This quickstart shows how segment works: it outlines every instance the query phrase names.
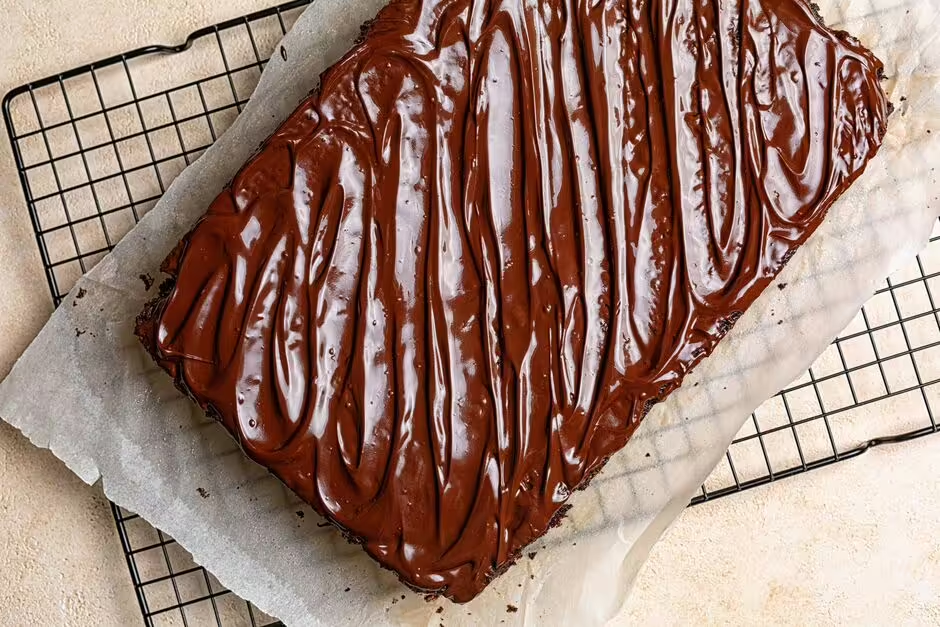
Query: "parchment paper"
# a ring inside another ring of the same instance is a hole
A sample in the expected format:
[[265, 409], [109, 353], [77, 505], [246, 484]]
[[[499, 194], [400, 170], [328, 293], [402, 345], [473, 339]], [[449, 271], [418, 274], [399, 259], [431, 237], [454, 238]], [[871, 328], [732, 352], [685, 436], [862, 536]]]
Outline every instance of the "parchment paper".
[[409, 593], [358, 548], [347, 543], [268, 474], [241, 454], [233, 440], [173, 389], [168, 378], [148, 359], [132, 335], [134, 317], [151, 295], [138, 277], [145, 272], [157, 277], [159, 263], [253, 151], [315, 85], [316, 77], [348, 49], [363, 23], [377, 12], [384, 0], [318, 0], [305, 12], [283, 43], [287, 59], [274, 55], [248, 108], [210, 151], [178, 178], [163, 199], [117, 247], [79, 283], [0, 386], [0, 417], [22, 430], [36, 446], [48, 448], [88, 484], [101, 480], [106, 496], [170, 534], [227, 587], [288, 624], [562, 624], [598, 624], [615, 616], [653, 543], [680, 512], [722, 455], [750, 412], [803, 371], [853, 317], [882, 278], [911, 258], [925, 243], [937, 214], [938, 185], [932, 166], [940, 155], [940, 9], [930, 0], [818, 0], [827, 23], [852, 32], [886, 63], [889, 95], [897, 106], [883, 151], [806, 246], [798, 252], [778, 281], [787, 288], [768, 290], [709, 358], [666, 403], [656, 407], [624, 451], [617, 454], [588, 490], [575, 494], [569, 518], [471, 604], [459, 606]]

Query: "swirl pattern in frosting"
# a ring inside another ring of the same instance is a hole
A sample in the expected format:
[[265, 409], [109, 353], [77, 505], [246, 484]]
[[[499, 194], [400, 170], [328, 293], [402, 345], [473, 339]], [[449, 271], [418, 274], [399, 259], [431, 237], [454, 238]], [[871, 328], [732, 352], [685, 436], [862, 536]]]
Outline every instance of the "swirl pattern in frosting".
[[144, 311], [137, 330], [149, 350], [184, 390], [237, 437], [246, 452], [414, 588], [467, 602], [557, 520], [573, 490], [583, 486], [627, 441], [652, 404], [664, 398], [715, 345], [823, 219], [833, 202], [861, 172], [883, 142], [889, 106], [879, 85], [881, 64], [855, 40], [824, 27], [803, 0], [394, 0], [370, 25], [362, 41], [322, 76], [321, 84], [250, 161], [165, 262], [173, 287]]

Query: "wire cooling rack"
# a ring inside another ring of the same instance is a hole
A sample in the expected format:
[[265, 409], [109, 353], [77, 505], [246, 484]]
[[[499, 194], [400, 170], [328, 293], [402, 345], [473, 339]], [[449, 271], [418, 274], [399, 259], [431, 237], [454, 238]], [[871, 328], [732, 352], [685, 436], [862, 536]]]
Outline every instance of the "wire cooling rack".
[[[278, 42], [311, 0], [298, 0], [197, 31], [178, 47], [150, 46], [110, 58], [14, 89], [3, 101], [3, 113], [52, 297], [57, 306], [82, 274], [94, 266], [158, 200], [176, 176], [203, 153], [234, 120], [249, 97]], [[940, 313], [935, 299], [940, 297], [940, 231], [935, 231], [928, 247], [912, 265], [888, 279], [850, 325], [808, 371], [754, 413], [692, 503], [695, 504], [851, 458], [878, 444], [906, 440], [937, 432], [935, 413], [940, 409]], [[146, 625], [275, 625], [279, 623], [223, 588], [212, 575], [194, 563], [186, 550], [136, 515], [112, 505], [122, 546]], [[889, 434], [872, 440], [870, 434]]]

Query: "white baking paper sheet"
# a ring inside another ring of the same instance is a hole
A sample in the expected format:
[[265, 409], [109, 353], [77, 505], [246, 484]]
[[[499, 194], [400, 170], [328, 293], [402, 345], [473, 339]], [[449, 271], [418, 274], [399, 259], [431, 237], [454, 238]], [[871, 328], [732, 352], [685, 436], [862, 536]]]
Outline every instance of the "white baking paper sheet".
[[828, 23], [853, 33], [886, 63], [888, 93], [897, 106], [883, 151], [779, 277], [786, 289], [769, 289], [739, 322], [715, 353], [688, 377], [684, 386], [652, 412], [625, 450], [615, 456], [589, 489], [574, 495], [570, 517], [471, 604], [459, 606], [410, 593], [355, 546], [351, 546], [263, 470], [246, 459], [229, 436], [179, 395], [139, 346], [132, 333], [134, 317], [153, 294], [144, 289], [140, 274], [159, 276], [158, 265], [227, 181], [315, 84], [316, 77], [346, 51], [383, 0], [318, 0], [307, 10], [283, 42], [286, 60], [275, 54], [253, 99], [232, 128], [195, 164], [182, 174], [159, 203], [112, 253], [79, 282], [0, 387], [0, 417], [19, 428], [36, 446], [48, 448], [89, 484], [100, 480], [107, 496], [172, 536], [228, 588], [289, 624], [582, 624], [599, 624], [615, 616], [652, 545], [683, 508], [722, 455], [750, 412], [803, 371], [857, 312], [881, 279], [908, 260], [925, 244], [938, 211], [935, 163], [940, 163], [940, 9], [933, 0], [817, 0]]

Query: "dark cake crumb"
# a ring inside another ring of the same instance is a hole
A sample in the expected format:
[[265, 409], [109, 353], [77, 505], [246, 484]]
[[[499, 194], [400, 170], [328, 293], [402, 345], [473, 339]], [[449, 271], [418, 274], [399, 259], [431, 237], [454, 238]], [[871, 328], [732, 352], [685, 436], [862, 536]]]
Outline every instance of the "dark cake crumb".
[[823, 19], [819, 5], [812, 1], [809, 5], [814, 15], [820, 22], [820, 23], [824, 23], [824, 19]]
[[205, 488], [199, 487], [197, 489], [198, 494], [204, 499], [209, 498], [210, 494]]
[[518, 608], [514, 605], [508, 604], [506, 610], [509, 613], [514, 613], [518, 612]]
[[150, 291], [155, 281], [153, 277], [148, 273], [144, 273], [139, 275], [140, 280], [143, 282], [146, 291]]

